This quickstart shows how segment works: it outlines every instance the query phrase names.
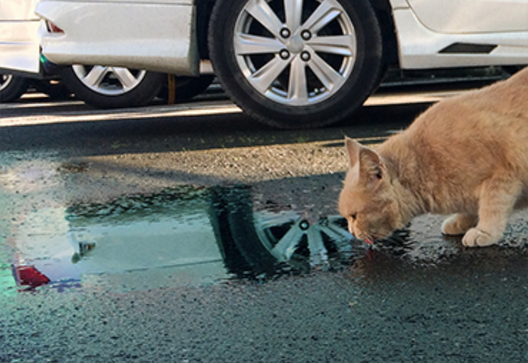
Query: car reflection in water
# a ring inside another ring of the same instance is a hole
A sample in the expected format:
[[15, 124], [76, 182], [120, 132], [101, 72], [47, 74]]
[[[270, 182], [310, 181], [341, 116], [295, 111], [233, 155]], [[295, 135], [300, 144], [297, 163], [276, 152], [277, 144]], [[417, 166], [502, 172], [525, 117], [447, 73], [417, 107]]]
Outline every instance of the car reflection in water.
[[336, 216], [329, 216], [312, 225], [289, 208], [254, 211], [250, 191], [244, 187], [201, 189], [181, 187], [167, 190], [155, 195], [122, 197], [108, 204], [83, 204], [64, 209], [41, 210], [27, 216], [25, 221], [19, 225], [13, 242], [16, 252], [13, 270], [17, 285], [32, 289], [42, 285], [61, 286], [81, 286], [85, 288], [100, 288], [116, 291], [142, 290], [154, 288], [209, 284], [233, 278], [265, 280], [281, 274], [301, 273], [315, 269], [334, 269], [353, 262], [358, 255], [365, 252], [362, 243], [354, 239], [347, 230], [345, 220]]

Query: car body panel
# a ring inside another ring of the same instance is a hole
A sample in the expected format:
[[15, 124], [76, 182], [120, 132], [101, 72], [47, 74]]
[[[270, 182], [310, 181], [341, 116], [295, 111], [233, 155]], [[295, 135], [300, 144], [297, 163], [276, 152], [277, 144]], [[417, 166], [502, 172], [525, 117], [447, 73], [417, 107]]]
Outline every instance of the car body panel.
[[435, 32], [451, 34], [460, 34], [504, 32], [517, 32], [528, 31], [528, 0], [440, 0], [407, 0], [412, 10], [421, 23], [427, 28]]
[[104, 64], [171, 73], [188, 76], [199, 75], [199, 62], [196, 41], [194, 5], [189, 1], [158, 1], [154, 2], [124, 1], [101, 2], [79, 1], [43, 1], [38, 4], [36, 12], [63, 30], [65, 33], [50, 33], [44, 23], [40, 27], [41, 42], [43, 53], [49, 60], [58, 64]]
[[409, 4], [408, 4], [407, 0], [389, 0], [391, 6], [394, 11], [394, 9], [403, 8], [409, 8]]
[[[528, 32], [502, 32], [467, 34], [448, 34], [435, 32], [423, 26], [423, 25], [411, 9], [398, 9], [393, 12], [394, 21], [396, 25], [399, 49], [400, 67], [406, 69], [446, 68], [453, 67], [528, 64]], [[489, 45], [494, 47], [490, 52], [476, 53], [447, 53], [442, 51], [455, 44]]]
[[19, 21], [38, 20], [38, 16], [34, 12], [36, 4], [40, 0], [2, 0], [0, 3], [0, 21]]
[[0, 3], [0, 73], [2, 69], [9, 71], [36, 73], [40, 71], [39, 50], [39, 40], [37, 31], [39, 26], [39, 20], [34, 11], [36, 4], [38, 0], [19, 1], [11, 0], [2, 0]]

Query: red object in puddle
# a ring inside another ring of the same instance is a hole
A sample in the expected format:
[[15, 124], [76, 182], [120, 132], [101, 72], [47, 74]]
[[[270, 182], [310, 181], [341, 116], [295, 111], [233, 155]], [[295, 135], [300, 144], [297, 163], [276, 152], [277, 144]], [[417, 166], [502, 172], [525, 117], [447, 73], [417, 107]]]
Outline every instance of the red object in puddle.
[[366, 252], [367, 259], [370, 261], [373, 261], [375, 258], [375, 254], [374, 250], [370, 247]]
[[17, 266], [14, 268], [16, 276], [17, 281], [19, 285], [30, 286], [34, 288], [50, 283], [50, 279], [39, 271], [32, 265], [27, 266]]

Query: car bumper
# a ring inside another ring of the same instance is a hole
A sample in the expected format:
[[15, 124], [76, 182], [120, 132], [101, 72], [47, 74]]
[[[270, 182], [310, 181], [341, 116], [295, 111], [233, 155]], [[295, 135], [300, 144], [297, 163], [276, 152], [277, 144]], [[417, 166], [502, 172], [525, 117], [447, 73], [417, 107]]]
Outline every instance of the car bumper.
[[39, 54], [39, 41], [37, 31], [39, 27], [39, 20], [30, 20], [26, 21], [0, 21], [0, 74], [2, 70], [33, 73], [39, 73], [40, 69]]
[[[194, 22], [195, 12], [192, 2], [178, 4], [163, 2], [156, 3], [122, 2], [59, 1], [45, 0], [38, 3], [36, 12], [43, 20], [39, 30], [42, 52], [50, 61], [59, 64], [100, 64], [165, 72], [193, 76], [199, 73], [199, 65]], [[45, 21], [50, 21], [64, 32], [50, 32]]]

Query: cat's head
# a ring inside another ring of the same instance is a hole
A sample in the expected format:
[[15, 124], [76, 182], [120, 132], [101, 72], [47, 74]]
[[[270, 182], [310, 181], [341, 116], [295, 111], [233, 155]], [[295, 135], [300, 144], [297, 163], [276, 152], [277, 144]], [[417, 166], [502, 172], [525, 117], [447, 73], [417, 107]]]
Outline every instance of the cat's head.
[[397, 190], [394, 186], [394, 181], [386, 165], [378, 153], [371, 149], [362, 145], [350, 138], [346, 138], [345, 142], [350, 164], [339, 199], [339, 212], [347, 219], [349, 230], [355, 237], [368, 242], [387, 237], [396, 229], [402, 227], [402, 219], [399, 206]]

